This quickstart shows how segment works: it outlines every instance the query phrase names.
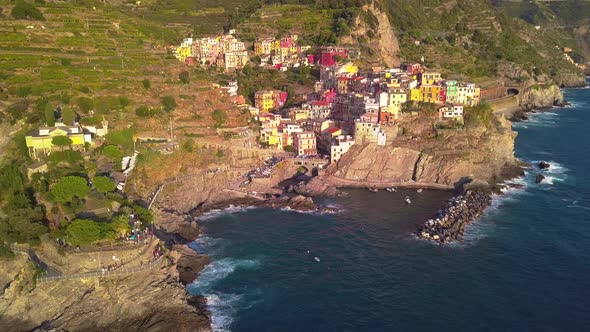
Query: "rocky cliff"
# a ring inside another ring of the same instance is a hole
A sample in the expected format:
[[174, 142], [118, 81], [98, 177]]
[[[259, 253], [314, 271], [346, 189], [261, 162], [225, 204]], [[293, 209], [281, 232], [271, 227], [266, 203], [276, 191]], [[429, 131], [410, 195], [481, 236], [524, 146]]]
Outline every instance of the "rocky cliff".
[[387, 14], [382, 11], [372, 2], [362, 7], [363, 14], [356, 17], [352, 34], [341, 39], [342, 44], [350, 44], [361, 47], [364, 59], [377, 65], [384, 64], [389, 67], [399, 66], [401, 62], [399, 56], [399, 43]]
[[197, 303], [200, 299], [189, 298], [183, 286], [179, 283], [176, 263], [180, 256], [177, 252], [171, 252], [158, 267], [126, 276], [98, 279], [92, 278], [35, 284], [34, 280], [35, 270], [23, 255], [14, 262], [19, 266], [12, 270], [0, 269], [1, 280], [6, 281], [3, 285], [3, 293], [0, 299], [0, 331], [27, 331], [31, 330], [44, 331], [54, 330], [65, 331], [210, 331], [210, 323], [207, 313], [188, 303]]
[[557, 85], [551, 84], [536, 84], [520, 92], [520, 106], [526, 110], [545, 108], [564, 104], [565, 100], [563, 94]]
[[356, 145], [337, 163], [330, 166], [326, 171], [324, 179], [328, 185], [352, 185], [369, 186], [383, 184], [383, 185], [449, 187], [456, 187], [470, 180], [484, 181], [492, 185], [504, 178], [518, 172], [518, 162], [514, 156], [514, 140], [516, 133], [512, 131], [509, 121], [502, 117], [493, 120], [489, 127], [481, 126], [472, 129], [456, 130], [440, 130], [433, 132], [426, 126], [417, 130], [416, 120], [409, 119], [400, 122], [405, 131], [416, 135], [398, 137], [386, 146], [378, 146], [374, 144]]

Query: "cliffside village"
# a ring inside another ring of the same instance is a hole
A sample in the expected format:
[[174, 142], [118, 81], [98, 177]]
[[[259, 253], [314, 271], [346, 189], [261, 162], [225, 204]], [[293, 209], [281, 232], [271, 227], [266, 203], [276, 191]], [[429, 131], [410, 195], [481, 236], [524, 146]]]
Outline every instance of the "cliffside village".
[[[320, 80], [316, 82], [313, 92], [304, 97], [305, 101], [300, 107], [286, 108], [287, 92], [278, 90], [260, 90], [254, 94], [254, 107], [245, 105], [260, 125], [259, 143], [264, 147], [280, 150], [290, 150], [302, 157], [318, 156], [318, 150], [330, 155], [330, 162], [336, 162], [356, 143], [370, 143], [385, 145], [397, 131], [396, 122], [403, 116], [402, 107], [408, 102], [437, 104], [439, 123], [458, 127], [462, 126], [464, 106], [476, 106], [480, 101], [480, 89], [472, 83], [443, 79], [440, 73], [428, 71], [420, 64], [403, 65], [398, 68], [387, 69], [375, 67], [368, 71], [360, 71], [353, 61], [359, 57], [358, 50], [342, 47], [320, 47], [312, 54], [310, 46], [297, 46], [298, 36], [292, 35], [281, 39], [271, 38], [259, 38], [253, 44], [254, 55], [260, 57], [260, 66], [281, 70], [303, 66], [318, 66], [320, 70]], [[229, 70], [242, 67], [249, 62], [248, 53], [243, 42], [238, 41], [234, 36], [235, 30], [229, 34], [213, 38], [187, 39], [174, 51], [177, 58], [187, 64], [215, 65], [222, 66]], [[237, 97], [237, 82], [231, 82], [226, 88], [229, 94]]]

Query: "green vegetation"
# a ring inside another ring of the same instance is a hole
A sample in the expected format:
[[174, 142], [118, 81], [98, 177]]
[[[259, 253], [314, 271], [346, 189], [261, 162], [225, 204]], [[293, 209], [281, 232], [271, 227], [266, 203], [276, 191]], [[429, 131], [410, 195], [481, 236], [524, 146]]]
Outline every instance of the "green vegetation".
[[465, 124], [467, 128], [473, 128], [477, 127], [481, 125], [489, 126], [493, 118], [493, 110], [491, 106], [485, 102], [483, 102], [478, 105], [473, 107], [466, 107], [464, 116], [465, 120]]
[[190, 81], [190, 77], [189, 72], [185, 70], [179, 73], [179, 80], [184, 84], [188, 84]]
[[118, 162], [122, 159], [123, 155], [123, 153], [119, 146], [115, 145], [107, 145], [102, 149], [101, 153], [106, 157], [113, 163]]
[[17, 1], [11, 12], [11, 16], [16, 19], [31, 20], [37, 20], [44, 21], [45, 19], [42, 13], [33, 5], [23, 0], [17, 0]]
[[66, 233], [66, 237], [69, 243], [73, 245], [87, 245], [97, 241], [102, 238], [102, 228], [99, 223], [95, 222], [91, 220], [74, 220], [71, 224], [67, 226]]
[[70, 146], [72, 144], [72, 140], [69, 137], [65, 136], [56, 136], [52, 138], [52, 144], [58, 146], [62, 148], [66, 146]]
[[165, 97], [161, 97], [161, 101], [164, 111], [168, 112], [169, 113], [173, 111], [177, 106], [176, 100], [175, 100], [173, 96], [163, 96]]
[[105, 176], [96, 176], [93, 180], [93, 184], [95, 189], [99, 192], [105, 194], [109, 192], [113, 192], [114, 191], [116, 187], [115, 183]]
[[223, 126], [227, 119], [227, 114], [222, 110], [214, 110], [211, 116], [214, 121], [216, 126], [219, 127]]
[[67, 176], [60, 179], [56, 184], [51, 187], [50, 192], [53, 199], [57, 202], [71, 202], [75, 197], [81, 199], [87, 196], [91, 189], [88, 187], [87, 180], [81, 177], [75, 176]]
[[1, 244], [0, 245], [0, 259], [10, 259], [14, 257], [14, 253], [8, 246]]
[[144, 89], [149, 90], [151, 87], [151, 83], [149, 79], [144, 79], [142, 80], [142, 84], [144, 88]]

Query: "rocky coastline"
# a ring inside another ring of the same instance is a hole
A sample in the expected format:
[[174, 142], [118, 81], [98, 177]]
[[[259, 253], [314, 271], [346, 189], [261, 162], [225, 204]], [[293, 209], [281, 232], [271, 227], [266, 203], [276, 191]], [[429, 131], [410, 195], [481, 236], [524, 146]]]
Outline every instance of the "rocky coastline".
[[418, 228], [416, 235], [420, 238], [436, 242], [442, 244], [462, 240], [466, 226], [473, 221], [480, 217], [485, 210], [491, 205], [492, 198], [489, 194], [479, 191], [469, 191], [464, 194], [451, 198], [447, 203], [444, 209], [438, 211], [435, 217], [429, 220]]

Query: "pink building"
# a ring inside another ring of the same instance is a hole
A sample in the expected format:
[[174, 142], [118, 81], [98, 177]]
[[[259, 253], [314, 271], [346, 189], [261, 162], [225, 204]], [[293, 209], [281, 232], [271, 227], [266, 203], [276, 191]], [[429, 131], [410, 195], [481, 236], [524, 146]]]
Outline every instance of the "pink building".
[[329, 46], [327, 47], [322, 47], [318, 50], [317, 54], [318, 58], [318, 64], [324, 66], [332, 66], [336, 64], [334, 57], [337, 55], [343, 58], [347, 58], [347, 52], [346, 48]]

